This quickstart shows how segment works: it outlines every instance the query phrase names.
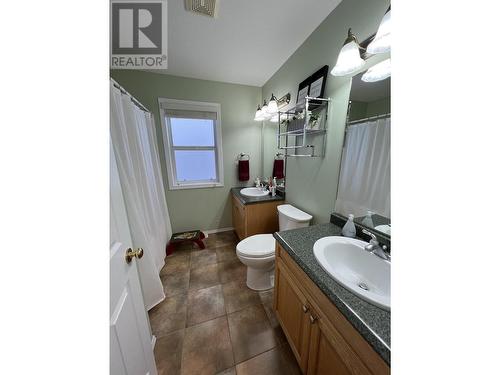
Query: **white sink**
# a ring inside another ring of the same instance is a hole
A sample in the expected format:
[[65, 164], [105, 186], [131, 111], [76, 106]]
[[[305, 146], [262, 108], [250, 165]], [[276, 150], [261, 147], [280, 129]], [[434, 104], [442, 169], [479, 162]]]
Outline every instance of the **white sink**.
[[334, 279], [346, 288], [364, 300], [385, 310], [390, 311], [390, 263], [381, 259], [377, 256], [366, 251], [364, 247], [368, 243], [361, 240], [337, 236], [331, 236], [329, 237], [324, 237], [315, 242], [313, 250], [316, 259], [324, 270]]
[[268, 195], [270, 193], [267, 191], [263, 191], [259, 188], [254, 187], [250, 188], [245, 188], [241, 190], [240, 191], [241, 194], [248, 197], [259, 197]]

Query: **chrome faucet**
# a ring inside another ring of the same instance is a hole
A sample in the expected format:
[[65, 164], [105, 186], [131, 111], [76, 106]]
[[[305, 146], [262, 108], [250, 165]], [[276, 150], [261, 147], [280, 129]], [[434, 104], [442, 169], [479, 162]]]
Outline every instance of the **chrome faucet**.
[[379, 257], [384, 260], [390, 261], [391, 257], [387, 252], [386, 253], [387, 247], [384, 245], [380, 246], [376, 236], [371, 232], [365, 229], [361, 230], [365, 234], [370, 236], [371, 238], [370, 242], [363, 248], [367, 251]]

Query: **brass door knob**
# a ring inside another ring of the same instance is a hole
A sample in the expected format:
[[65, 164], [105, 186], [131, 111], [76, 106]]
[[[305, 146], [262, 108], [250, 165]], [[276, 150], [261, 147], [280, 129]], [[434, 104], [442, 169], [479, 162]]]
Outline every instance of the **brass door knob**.
[[130, 248], [128, 249], [127, 250], [125, 258], [126, 262], [126, 263], [130, 263], [134, 257], [137, 257], [139, 259], [143, 257], [144, 252], [142, 248], [139, 248], [136, 250], [135, 251]]

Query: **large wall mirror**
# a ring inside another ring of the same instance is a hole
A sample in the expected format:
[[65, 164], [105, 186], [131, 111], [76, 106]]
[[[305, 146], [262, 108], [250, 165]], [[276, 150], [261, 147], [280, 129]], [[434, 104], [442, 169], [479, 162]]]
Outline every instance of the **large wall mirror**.
[[340, 174], [335, 211], [345, 216], [353, 214], [356, 222], [377, 232], [389, 235], [391, 230], [390, 177], [390, 118], [390, 77], [374, 82], [365, 82], [362, 78], [364, 71], [352, 78], [349, 107], [347, 119]]

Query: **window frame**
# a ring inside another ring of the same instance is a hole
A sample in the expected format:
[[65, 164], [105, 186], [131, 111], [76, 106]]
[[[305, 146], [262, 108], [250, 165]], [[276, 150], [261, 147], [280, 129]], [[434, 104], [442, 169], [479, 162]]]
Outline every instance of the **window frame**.
[[[221, 125], [221, 107], [219, 103], [214, 103], [163, 98], [158, 98], [160, 116], [161, 120], [164, 149], [168, 179], [169, 190], [191, 189], [196, 188], [224, 187], [223, 159]], [[212, 112], [216, 113], [216, 120], [214, 120], [214, 146], [173, 146], [172, 141], [170, 119], [166, 114], [166, 110], [176, 110], [197, 111]], [[183, 182], [177, 181], [177, 175], [175, 159], [175, 150], [215, 150], [215, 156], [216, 180], [212, 182], [207, 180]]]

